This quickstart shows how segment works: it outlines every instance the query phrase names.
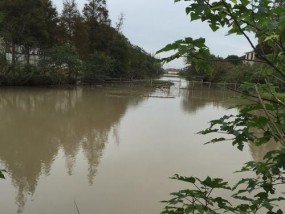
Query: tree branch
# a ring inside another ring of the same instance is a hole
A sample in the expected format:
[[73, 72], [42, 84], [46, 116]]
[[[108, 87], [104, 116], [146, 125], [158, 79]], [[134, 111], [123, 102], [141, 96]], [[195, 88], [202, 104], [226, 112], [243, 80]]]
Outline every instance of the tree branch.
[[[255, 52], [257, 52], [257, 50], [253, 43], [249, 37], [244, 31], [241, 27], [236, 18], [233, 14], [232, 12], [225, 1], [226, 0], [222, 0], [222, 2], [227, 10], [230, 16], [234, 21], [235, 25], [237, 26], [239, 30], [244, 36], [247, 40]], [[273, 68], [284, 78], [285, 78], [285, 74], [283, 74], [283, 72], [274, 65], [271, 61], [266, 58], [268, 57], [262, 56], [261, 55], [261, 59], [265, 60], [267, 63], [268, 64]]]

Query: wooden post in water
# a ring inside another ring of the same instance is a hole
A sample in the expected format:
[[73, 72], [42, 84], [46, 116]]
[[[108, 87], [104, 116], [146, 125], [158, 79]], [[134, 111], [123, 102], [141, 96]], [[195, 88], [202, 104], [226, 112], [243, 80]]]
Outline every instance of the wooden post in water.
[[181, 94], [181, 80], [180, 78], [179, 87], [179, 98]]

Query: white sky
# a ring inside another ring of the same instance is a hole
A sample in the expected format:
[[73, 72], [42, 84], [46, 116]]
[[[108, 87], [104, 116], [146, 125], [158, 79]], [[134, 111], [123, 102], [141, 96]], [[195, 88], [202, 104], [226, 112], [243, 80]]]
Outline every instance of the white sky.
[[[210, 51], [214, 54], [224, 57], [233, 54], [240, 56], [252, 49], [246, 40], [241, 36], [225, 36], [226, 32], [225, 28], [214, 33], [211, 31], [207, 24], [197, 21], [190, 23], [188, 18], [185, 13], [185, 6], [188, 5], [184, 2], [174, 3], [174, 0], [107, 0], [109, 13], [113, 26], [122, 12], [125, 16], [125, 19], [122, 31], [125, 36], [129, 39], [132, 44], [137, 45], [141, 47], [150, 53], [154, 53], [169, 43], [189, 36], [194, 38], [205, 37], [206, 39], [206, 44], [210, 47]], [[179, 60], [176, 60], [164, 66], [166, 68], [172, 67], [177, 68], [185, 67], [182, 59]], [[52, 0], [60, 13], [62, 8], [62, 0]], [[77, 0], [78, 9], [81, 11], [87, 0]], [[250, 37], [254, 40], [253, 36]]]

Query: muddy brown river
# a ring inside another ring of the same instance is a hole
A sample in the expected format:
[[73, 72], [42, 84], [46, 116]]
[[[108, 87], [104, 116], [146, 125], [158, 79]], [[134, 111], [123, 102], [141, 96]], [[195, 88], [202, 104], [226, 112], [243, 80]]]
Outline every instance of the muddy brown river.
[[182, 175], [197, 176], [203, 178], [207, 176], [224, 177], [234, 184], [242, 175], [231, 173], [241, 168], [242, 163], [253, 159], [258, 160], [269, 150], [275, 147], [275, 144], [264, 147], [246, 147], [242, 153], [229, 144], [202, 145], [216, 135], [203, 136], [196, 133], [201, 130], [208, 127], [209, 121], [225, 114], [236, 114], [237, 109], [227, 109], [238, 102], [235, 94], [229, 91], [214, 89], [187, 90], [187, 83], [183, 80], [168, 89], [149, 89], [130, 85], [65, 88], [0, 88], [0, 168], [7, 169], [6, 180], [0, 180], [0, 200], [1, 214], [13, 214], [17, 213], [30, 214], [74, 214], [79, 209], [81, 214], [153, 214], [161, 212], [164, 205], [159, 202], [169, 198], [169, 193], [186, 186], [168, 178], [177, 173]]

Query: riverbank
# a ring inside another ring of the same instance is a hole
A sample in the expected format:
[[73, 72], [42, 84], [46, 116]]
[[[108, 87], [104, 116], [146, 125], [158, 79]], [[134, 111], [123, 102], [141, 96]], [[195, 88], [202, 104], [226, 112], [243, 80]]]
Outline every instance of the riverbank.
[[46, 84], [42, 82], [29, 84], [0, 84], [0, 87], [44, 87], [51, 88], [49, 87], [60, 88], [72, 88], [78, 86], [89, 86], [87, 85], [93, 86], [97, 86], [120, 85], [127, 85], [125, 84], [132, 85], [136, 86], [135, 85], [147, 87], [153, 87], [158, 88], [165, 87], [169, 87], [174, 84], [172, 82], [167, 80], [153, 79], [129, 79], [119, 78], [115, 78], [113, 79], [109, 79], [102, 81], [92, 81], [88, 82], [84, 81], [74, 81], [62, 83], [54, 84]]

